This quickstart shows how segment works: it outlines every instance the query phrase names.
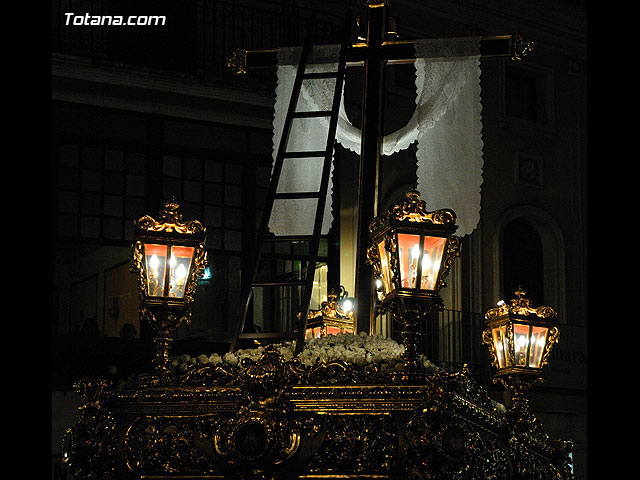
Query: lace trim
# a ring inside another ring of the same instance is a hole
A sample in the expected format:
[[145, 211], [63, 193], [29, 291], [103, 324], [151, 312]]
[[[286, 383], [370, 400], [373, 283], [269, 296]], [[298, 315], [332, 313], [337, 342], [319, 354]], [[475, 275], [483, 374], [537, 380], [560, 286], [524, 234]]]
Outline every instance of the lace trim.
[[[388, 156], [407, 148], [412, 143], [417, 141], [418, 182], [420, 190], [430, 209], [451, 208], [456, 212], [459, 226], [458, 235], [470, 234], [478, 223], [480, 207], [480, 189], [482, 182], [482, 150], [479, 51], [480, 37], [416, 41], [416, 107], [410, 120], [404, 127], [383, 137], [382, 154]], [[279, 65], [274, 118], [273, 155], [275, 159], [300, 54], [301, 47], [279, 49], [278, 56]], [[308, 205], [299, 201], [290, 202], [278, 201], [269, 227], [277, 234], [311, 233], [316, 205]], [[324, 150], [328, 125], [328, 118], [298, 119], [287, 144], [290, 150]], [[333, 99], [333, 80], [319, 79], [304, 81], [297, 110], [330, 110]], [[320, 179], [320, 171], [310, 166], [285, 162], [281, 184], [285, 184], [286, 191], [308, 185], [309, 179]], [[343, 88], [336, 137], [343, 146], [359, 155], [360, 151], [361, 131], [349, 122], [344, 107], [344, 92]], [[312, 50], [307, 72], [337, 70], [338, 46], [319, 46]], [[333, 219], [331, 208], [332, 181], [330, 181], [323, 221], [323, 234], [327, 233]]]

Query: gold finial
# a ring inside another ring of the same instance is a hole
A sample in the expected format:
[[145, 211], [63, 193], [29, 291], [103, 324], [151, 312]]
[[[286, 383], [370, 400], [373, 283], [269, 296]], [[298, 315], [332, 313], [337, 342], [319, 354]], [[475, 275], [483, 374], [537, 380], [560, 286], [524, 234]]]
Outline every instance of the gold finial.
[[512, 60], [520, 60], [529, 53], [533, 50], [534, 42], [526, 40], [522, 35], [513, 35], [512, 54]]
[[534, 315], [541, 318], [550, 319], [554, 318], [556, 314], [555, 310], [549, 306], [540, 306], [534, 309], [531, 305], [531, 300], [526, 297], [526, 292], [521, 285], [515, 292], [516, 298], [512, 299], [508, 303], [501, 300], [498, 304], [498, 306], [487, 311], [485, 315], [485, 319], [496, 318], [496, 317], [506, 315], [510, 313], [517, 315]]
[[238, 75], [247, 73], [246, 68], [246, 50], [240, 49], [236, 49], [228, 59], [226, 64], [228, 68], [232, 69]]
[[412, 222], [430, 222], [434, 224], [455, 224], [456, 219], [456, 215], [454, 211], [449, 209], [442, 209], [431, 212], [426, 211], [426, 202], [420, 199], [420, 193], [414, 186], [406, 193], [404, 198], [389, 208], [389, 215], [400, 221], [406, 220]]
[[169, 233], [174, 232], [181, 234], [205, 234], [206, 230], [203, 224], [197, 220], [192, 220], [185, 222], [182, 221], [182, 215], [180, 212], [180, 206], [174, 197], [164, 203], [164, 210], [159, 214], [158, 221], [149, 215], [145, 215], [139, 218], [135, 223], [138, 229], [155, 232], [159, 232], [164, 231]]

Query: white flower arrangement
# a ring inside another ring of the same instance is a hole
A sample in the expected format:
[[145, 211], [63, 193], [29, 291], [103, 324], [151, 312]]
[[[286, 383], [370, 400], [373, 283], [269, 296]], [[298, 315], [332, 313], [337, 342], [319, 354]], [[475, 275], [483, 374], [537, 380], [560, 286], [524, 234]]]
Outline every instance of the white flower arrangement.
[[[388, 372], [400, 370], [404, 367], [401, 356], [404, 351], [404, 346], [391, 339], [378, 335], [371, 336], [363, 332], [357, 335], [344, 333], [306, 340], [303, 351], [297, 356], [301, 363], [309, 368], [323, 361], [327, 363], [334, 361], [341, 361], [363, 367], [369, 364], [376, 364], [382, 372]], [[255, 348], [239, 350], [235, 352], [229, 352], [221, 356], [216, 353], [194, 357], [187, 355], [172, 359], [171, 368], [180, 373], [184, 373], [193, 365], [201, 365], [210, 364], [214, 366], [221, 363], [234, 367], [238, 366], [241, 361], [246, 358], [255, 362], [266, 352], [266, 347], [259, 346]], [[273, 345], [286, 362], [293, 360], [295, 352], [295, 344], [290, 342]], [[418, 357], [418, 364], [427, 370], [436, 371], [438, 368], [422, 355]]]
[[[357, 335], [351, 334], [338, 334], [307, 340], [303, 350], [298, 356], [299, 361], [305, 366], [311, 368], [323, 362], [340, 361], [362, 367], [369, 365], [376, 365], [382, 373], [389, 373], [405, 369], [401, 356], [404, 351], [404, 346], [391, 339], [378, 335], [369, 336], [364, 331]], [[255, 348], [245, 349], [220, 355], [216, 353], [209, 355], [202, 354], [196, 357], [192, 357], [186, 354], [171, 360], [170, 367], [175, 373], [184, 374], [193, 366], [217, 365], [222, 364], [234, 368], [239, 366], [241, 361], [245, 359], [257, 362], [266, 351], [266, 347], [260, 346]], [[276, 349], [286, 362], [295, 358], [295, 342], [286, 342], [270, 346]], [[422, 355], [418, 355], [417, 364], [428, 372], [433, 373], [441, 369]], [[491, 404], [499, 414], [504, 415], [506, 410], [504, 405], [490, 398]]]

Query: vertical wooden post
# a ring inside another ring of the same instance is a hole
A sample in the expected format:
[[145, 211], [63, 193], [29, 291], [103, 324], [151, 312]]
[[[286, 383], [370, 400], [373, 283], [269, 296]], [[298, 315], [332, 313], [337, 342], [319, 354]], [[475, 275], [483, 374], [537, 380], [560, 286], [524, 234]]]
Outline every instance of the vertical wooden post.
[[386, 2], [381, 0], [376, 2], [372, 1], [368, 3], [367, 40], [367, 56], [363, 63], [365, 70], [363, 92], [361, 150], [359, 172], [358, 213], [358, 227], [356, 247], [356, 277], [355, 281], [356, 317], [358, 330], [373, 334], [374, 322], [374, 287], [371, 267], [366, 264], [366, 251], [370, 241], [368, 233], [369, 224], [377, 214], [380, 183], [379, 175], [382, 132], [384, 81], [384, 61], [382, 55], [382, 45], [385, 37], [386, 11]]

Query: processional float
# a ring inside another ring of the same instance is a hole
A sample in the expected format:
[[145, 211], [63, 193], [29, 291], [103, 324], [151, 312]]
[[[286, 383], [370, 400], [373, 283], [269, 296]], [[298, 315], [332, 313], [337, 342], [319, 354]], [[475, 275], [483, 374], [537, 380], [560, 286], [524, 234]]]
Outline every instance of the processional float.
[[[440, 289], [455, 257], [461, 254], [455, 211], [446, 208], [430, 211], [414, 189], [382, 215], [377, 212], [383, 66], [387, 63], [413, 60], [412, 43], [387, 39], [386, 1], [369, 0], [366, 41], [341, 45], [337, 73], [340, 78], [347, 63], [364, 63], [365, 74], [359, 192], [358, 280], [356, 284], [358, 330], [369, 331], [373, 277], [382, 282], [380, 305], [403, 325], [403, 350], [392, 363], [365, 361], [366, 347], [355, 361], [309, 356], [305, 335], [309, 316], [308, 294], [303, 295], [296, 326], [278, 338], [292, 341], [240, 352], [238, 341], [252, 337], [243, 332], [244, 314], [251, 296], [248, 283], [229, 355], [176, 372], [168, 367], [171, 336], [179, 324], [188, 322], [196, 284], [206, 263], [205, 229], [199, 221], [183, 221], [176, 201], [168, 201], [158, 219], [145, 215], [136, 222], [137, 237], [132, 250], [132, 271], [137, 274], [140, 296], [140, 316], [154, 327], [156, 351], [154, 370], [118, 387], [104, 380], [81, 379], [75, 386], [82, 399], [76, 423], [64, 434], [63, 459], [75, 479], [283, 479], [376, 478], [424, 480], [530, 480], [571, 480], [572, 442], [551, 440], [529, 408], [523, 393], [542, 377], [541, 371], [558, 336], [555, 311], [550, 307], [532, 307], [523, 290], [516, 292], [517, 298], [488, 311], [482, 341], [488, 345], [496, 371], [496, 380], [514, 392], [514, 406], [508, 409], [492, 400], [465, 368], [454, 370], [426, 363], [417, 349], [415, 328], [433, 308], [441, 308]], [[523, 54], [518, 36], [481, 38], [483, 55], [509, 58]], [[239, 52], [232, 61], [241, 71], [275, 65], [277, 50]], [[328, 171], [339, 85], [330, 111], [301, 114], [328, 116], [329, 132], [325, 150], [314, 153]], [[272, 181], [271, 199], [300, 199], [302, 193], [280, 192]], [[324, 213], [319, 206], [311, 238], [316, 241]], [[345, 336], [327, 336], [323, 346], [345, 342]], [[286, 149], [284, 139], [277, 158], [284, 159], [297, 153]], [[295, 117], [295, 85], [287, 119]], [[327, 177], [323, 175], [318, 201], [326, 194]], [[347, 335], [355, 344], [367, 336]], [[296, 75], [296, 83], [303, 82], [304, 68]], [[308, 281], [299, 279], [297, 287], [304, 288]]]

